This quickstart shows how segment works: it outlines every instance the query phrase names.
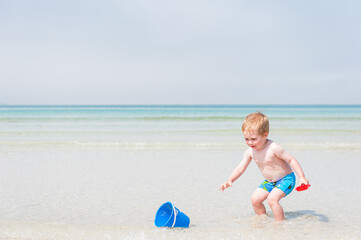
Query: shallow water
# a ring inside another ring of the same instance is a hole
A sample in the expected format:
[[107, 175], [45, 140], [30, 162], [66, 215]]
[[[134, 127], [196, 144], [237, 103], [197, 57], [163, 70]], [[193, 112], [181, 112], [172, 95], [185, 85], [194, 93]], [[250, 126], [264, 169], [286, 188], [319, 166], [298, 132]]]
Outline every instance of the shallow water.
[[[225, 181], [239, 161], [246, 147], [242, 140], [239, 129], [241, 120], [231, 120], [225, 124], [222, 120], [198, 120], [185, 123], [181, 120], [162, 120], [164, 124], [151, 120], [142, 120], [140, 126], [131, 120], [124, 127], [119, 119], [107, 124], [110, 113], [80, 113], [87, 119], [97, 114], [96, 119], [80, 121], [60, 120], [52, 107], [49, 113], [36, 113], [28, 109], [13, 113], [3, 111], [1, 115], [0, 140], [0, 239], [242, 239], [361, 239], [361, 206], [359, 202], [361, 192], [357, 190], [357, 185], [361, 180], [359, 170], [361, 166], [360, 129], [359, 112], [350, 113], [343, 109], [351, 120], [349, 124], [330, 120], [333, 129], [327, 128], [312, 130], [313, 125], [310, 121], [306, 126], [298, 126], [299, 132], [283, 128], [282, 120], [276, 120], [272, 124], [272, 112], [270, 112], [271, 125], [277, 126], [270, 137], [285, 146], [300, 162], [312, 186], [308, 191], [294, 192], [281, 201], [286, 214], [286, 221], [276, 223], [267, 204], [268, 217], [254, 216], [249, 196], [264, 179], [253, 162], [242, 177], [223, 193], [218, 191], [219, 185]], [[182, 211], [190, 217], [191, 223], [188, 229], [156, 228], [153, 223], [158, 206], [167, 201], [171, 201]], [[284, 118], [293, 118], [292, 109], [273, 110]], [[211, 108], [202, 113], [195, 111], [192, 116], [216, 115]], [[79, 118], [78, 113], [73, 109], [65, 114], [65, 118]], [[27, 120], [36, 116], [43, 118], [55, 117], [55, 120]], [[319, 124], [319, 112], [313, 118], [315, 125]], [[122, 111], [111, 114], [130, 116]], [[353, 124], [355, 131], [350, 134], [349, 129]], [[230, 115], [218, 113], [223, 119]]]

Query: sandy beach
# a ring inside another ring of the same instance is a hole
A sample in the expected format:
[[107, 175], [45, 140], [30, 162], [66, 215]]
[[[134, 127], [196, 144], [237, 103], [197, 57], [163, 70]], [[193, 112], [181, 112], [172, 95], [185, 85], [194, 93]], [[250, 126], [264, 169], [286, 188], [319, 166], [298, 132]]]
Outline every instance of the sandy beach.
[[[361, 192], [357, 190], [357, 183], [361, 181], [361, 177], [358, 173], [361, 166], [360, 151], [360, 108], [318, 108], [312, 116], [309, 108], [277, 108], [264, 107], [264, 112], [269, 115], [271, 126], [270, 138], [282, 144], [301, 164], [312, 186], [308, 191], [294, 192], [281, 201], [287, 219], [283, 222], [274, 222], [270, 208], [266, 206], [269, 217], [258, 217], [254, 215], [250, 201], [250, 194], [264, 180], [255, 164], [251, 164], [245, 173], [232, 187], [223, 193], [217, 189], [238, 163], [246, 147], [241, 135], [240, 126], [242, 117], [255, 110], [253, 106], [235, 108], [185, 107], [181, 109], [159, 108], [135, 108], [130, 114], [129, 109], [119, 108], [111, 111], [107, 109], [51, 109], [26, 108], [22, 109], [0, 108], [0, 141], [0, 239], [221, 239], [361, 239], [361, 206], [359, 202]], [[185, 229], [156, 228], [153, 223], [158, 206], [169, 200], [191, 218], [190, 228]], [[298, 116], [306, 116], [303, 125], [292, 124]]]

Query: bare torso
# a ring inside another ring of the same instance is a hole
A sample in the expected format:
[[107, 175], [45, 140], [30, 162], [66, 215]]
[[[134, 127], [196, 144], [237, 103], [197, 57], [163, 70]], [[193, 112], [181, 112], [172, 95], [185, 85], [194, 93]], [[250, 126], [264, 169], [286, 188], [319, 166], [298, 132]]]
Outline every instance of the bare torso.
[[263, 176], [270, 182], [275, 182], [281, 179], [292, 172], [290, 165], [284, 160], [276, 156], [275, 152], [272, 148], [273, 141], [268, 139], [264, 148], [260, 150], [251, 149], [253, 148], [248, 149], [252, 158], [258, 166]]

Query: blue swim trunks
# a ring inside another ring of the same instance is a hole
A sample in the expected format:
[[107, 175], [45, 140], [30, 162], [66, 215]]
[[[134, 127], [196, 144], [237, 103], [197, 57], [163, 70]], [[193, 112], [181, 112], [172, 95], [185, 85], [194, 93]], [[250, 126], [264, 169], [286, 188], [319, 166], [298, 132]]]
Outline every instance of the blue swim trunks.
[[292, 192], [293, 188], [294, 190], [296, 180], [294, 172], [291, 173], [287, 175], [283, 178], [276, 182], [269, 182], [266, 180], [258, 187], [261, 188], [269, 192], [270, 192], [275, 188], [277, 188], [281, 190], [286, 194], [285, 196]]

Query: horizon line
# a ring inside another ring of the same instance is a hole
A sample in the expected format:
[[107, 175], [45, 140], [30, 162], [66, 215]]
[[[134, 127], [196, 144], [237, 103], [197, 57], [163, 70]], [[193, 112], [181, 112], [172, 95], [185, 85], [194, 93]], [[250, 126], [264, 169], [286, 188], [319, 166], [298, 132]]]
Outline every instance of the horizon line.
[[0, 103], [0, 106], [9, 106], [7, 107], [16, 106], [361, 106], [361, 104], [356, 103], [348, 104], [349, 103], [343, 104], [327, 104], [311, 103], [283, 104], [204, 104], [151, 104], [12, 104]]

